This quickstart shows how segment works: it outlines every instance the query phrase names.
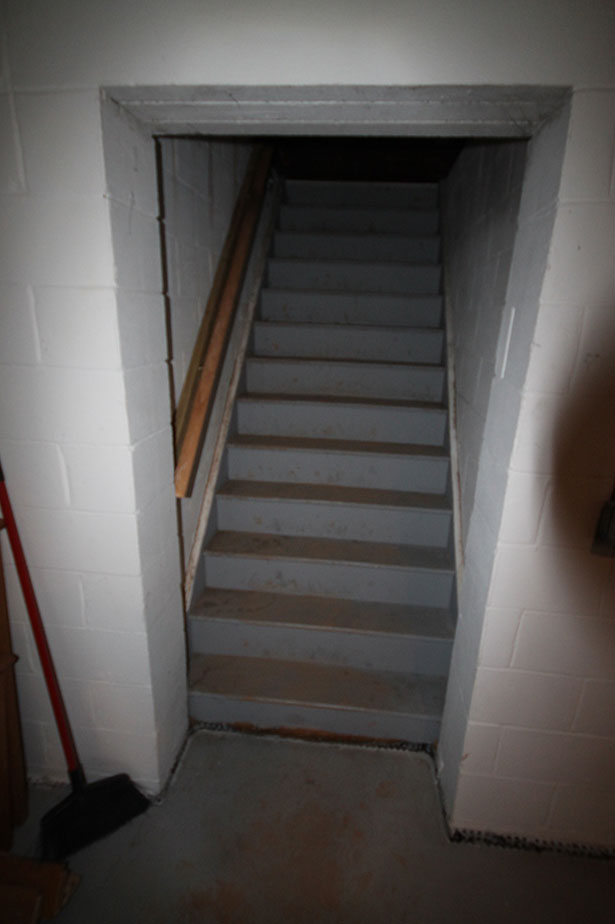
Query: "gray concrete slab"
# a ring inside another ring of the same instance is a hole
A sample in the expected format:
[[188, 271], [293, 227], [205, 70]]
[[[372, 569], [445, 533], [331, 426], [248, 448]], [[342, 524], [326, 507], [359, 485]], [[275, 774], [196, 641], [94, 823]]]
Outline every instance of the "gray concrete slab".
[[[431, 764], [423, 754], [224, 733], [199, 732], [192, 738], [164, 801], [108, 838], [72, 856], [69, 866], [83, 877], [77, 892], [56, 921], [60, 924], [328, 924], [537, 924], [610, 923], [614, 918], [613, 861], [450, 842], [444, 829]], [[36, 827], [33, 818], [18, 834], [16, 848], [33, 837]], [[35, 798], [35, 808], [41, 810], [57, 793]]]

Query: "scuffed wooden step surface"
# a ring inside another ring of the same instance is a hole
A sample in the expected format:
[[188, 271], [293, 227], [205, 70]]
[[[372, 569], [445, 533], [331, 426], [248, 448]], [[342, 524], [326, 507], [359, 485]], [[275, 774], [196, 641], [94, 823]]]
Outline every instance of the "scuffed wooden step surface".
[[284, 556], [308, 560], [342, 561], [405, 568], [411, 567], [435, 571], [452, 569], [453, 560], [450, 549], [427, 549], [419, 546], [324, 539], [301, 538], [243, 533], [217, 532], [206, 551], [211, 554], [233, 552], [263, 557]]
[[357, 397], [377, 397], [395, 399], [442, 402], [444, 397], [444, 370], [442, 366], [434, 364], [382, 363], [357, 360], [326, 360], [286, 357], [249, 357], [246, 362], [246, 382], [248, 392], [299, 394], [314, 394]]
[[283, 727], [361, 736], [431, 742], [437, 738], [445, 691], [444, 678], [409, 676], [393, 672], [375, 672], [310, 663], [196, 654], [192, 657], [189, 676], [190, 688], [190, 712], [193, 718], [202, 721], [246, 723], [260, 727]]
[[442, 316], [442, 297], [438, 295], [411, 296], [407, 295], [378, 294], [362, 292], [314, 292], [307, 290], [265, 288], [261, 291], [260, 312], [263, 321], [271, 320], [352, 325], [415, 327], [439, 328]]
[[354, 325], [348, 328], [338, 325], [290, 322], [257, 321], [254, 325], [254, 353], [258, 356], [277, 356], [331, 359], [364, 360], [385, 362], [439, 364], [444, 346], [443, 330], [426, 328], [377, 327]]
[[325, 396], [251, 394], [239, 397], [236, 406], [239, 433], [246, 434], [360, 440], [372, 440], [376, 442], [397, 442], [404, 437], [408, 442], [443, 447], [446, 435], [447, 409], [433, 403], [346, 398], [335, 399]]
[[282, 534], [289, 536], [306, 536], [421, 545], [446, 548], [450, 540], [451, 510], [447, 499], [440, 495], [368, 488], [352, 488], [334, 485], [259, 482], [251, 481], [228, 481], [220, 488], [216, 498], [217, 522], [219, 530]]
[[445, 494], [448, 484], [449, 460], [445, 449], [441, 447], [428, 447], [417, 444], [396, 443], [238, 434], [228, 443], [228, 464], [230, 478], [263, 481], [332, 484]]
[[208, 616], [215, 619], [251, 620], [265, 624], [282, 624], [337, 629], [347, 629], [358, 632], [393, 634], [411, 634], [446, 640], [453, 639], [454, 624], [449, 610], [378, 603], [366, 603], [335, 598], [303, 596], [299, 597], [289, 597], [281, 594], [206, 588], [193, 611], [196, 616]]
[[275, 232], [273, 244], [273, 255], [282, 258], [321, 259], [359, 259], [380, 260], [384, 262], [435, 263], [439, 260], [440, 242], [439, 235], [429, 235], [425, 236], [393, 234], [385, 235], [345, 233], [345, 234], [304, 232]]
[[207, 588], [189, 617], [190, 651], [195, 652], [318, 662], [367, 669], [380, 669], [445, 677], [449, 665], [454, 629], [453, 619], [447, 610], [329, 598]]
[[273, 484], [269, 482], [243, 481], [226, 481], [217, 494], [228, 497], [303, 500], [318, 502], [342, 503], [365, 505], [375, 505], [411, 509], [423, 509], [450, 512], [450, 504], [441, 495], [406, 491], [369, 488], [352, 488], [336, 485], [281, 483]]
[[439, 292], [441, 271], [439, 264], [412, 264], [404, 262], [367, 261], [359, 258], [348, 260], [283, 258], [271, 257], [268, 262], [267, 275], [267, 284], [272, 287], [297, 289], [359, 291], [407, 294], [435, 294]]
[[410, 601], [415, 605], [448, 608], [451, 603], [453, 583], [453, 564], [451, 551], [447, 549], [430, 549], [426, 547], [321, 538], [283, 536], [242, 532], [217, 532], [205, 552], [205, 574], [207, 586], [216, 587], [342, 597], [348, 599], [402, 603]]

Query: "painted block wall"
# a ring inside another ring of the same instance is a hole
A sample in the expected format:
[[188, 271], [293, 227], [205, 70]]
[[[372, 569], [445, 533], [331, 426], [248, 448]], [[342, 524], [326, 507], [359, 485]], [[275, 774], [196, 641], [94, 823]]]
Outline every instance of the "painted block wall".
[[[472, 491], [471, 504], [465, 509], [462, 526], [462, 560], [458, 575], [458, 620], [438, 760], [445, 802], [452, 813], [476, 673], [479, 648], [502, 511], [509, 462], [519, 414], [521, 387], [526, 369], [552, 227], [568, 119], [568, 109], [538, 133], [527, 146], [514, 143], [484, 145], [467, 150], [450, 175], [443, 191], [444, 212], [447, 219], [445, 249], [450, 300], [449, 320], [457, 346], [455, 363], [462, 375], [455, 375], [458, 449], [461, 485]], [[495, 286], [500, 273], [499, 290]]]
[[176, 85], [225, 84], [319, 85], [326, 84], [401, 86], [475, 84], [611, 86], [615, 76], [612, 51], [615, 25], [612, 6], [602, 0], [525, 0], [459, 0], [435, 0], [427, 5], [403, 0], [383, 0], [376, 6], [369, 0], [313, 0], [309, 7], [284, 0], [234, 0], [230, 13], [228, 0], [179, 0], [171, 6], [164, 0], [137, 4], [122, 0], [66, 0], [52, 14], [45, 0], [5, 0], [10, 52], [10, 67], [14, 85], [22, 89], [145, 84]]
[[[612, 491], [615, 468], [615, 276], [611, 259], [615, 251], [615, 93], [587, 91], [574, 94], [561, 179], [555, 187], [545, 174], [529, 180], [523, 197], [536, 197], [535, 221], [543, 221], [553, 208], [554, 226], [543, 271], [535, 274], [528, 259], [523, 262], [532, 299], [538, 295], [538, 312], [529, 350], [522, 350], [512, 336], [508, 374], [520, 389], [519, 421], [507, 470], [506, 490], [469, 713], [453, 819], [457, 826], [529, 835], [539, 838], [607, 845], [615, 844], [615, 601], [614, 560], [590, 554], [599, 510]], [[561, 146], [556, 135], [561, 126], [550, 126], [551, 143]], [[509, 298], [518, 305], [518, 293], [509, 290]], [[551, 184], [551, 206], [544, 195]]]
[[[238, 194], [244, 178], [252, 144], [247, 141], [213, 141], [198, 139], [162, 138], [161, 143], [163, 192], [165, 207], [165, 229], [168, 275], [168, 288], [171, 334], [171, 364], [175, 405], [179, 399], [194, 345]], [[191, 497], [181, 500], [181, 526], [185, 559], [189, 556], [208, 470], [208, 458], [204, 448]]]
[[463, 150], [442, 188], [442, 228], [446, 273], [446, 290], [451, 318], [455, 380], [454, 387], [462, 537], [465, 546], [474, 505], [479, 462], [483, 444], [489, 398], [497, 364], [503, 362], [497, 348], [505, 342], [509, 317], [506, 300], [525, 167], [527, 142], [521, 140], [470, 145]]
[[[3, 289], [0, 439], [8, 476], [15, 485], [16, 505], [41, 600], [52, 621], [75, 622], [82, 632], [62, 669], [66, 684], [79, 684], [71, 703], [85, 706], [79, 721], [84, 734], [95, 725], [83, 681], [69, 675], [85, 664], [88, 681], [106, 684], [107, 712], [99, 735], [85, 756], [88, 771], [127, 769], [141, 780], [159, 778], [178, 734], [172, 706], [165, 730], [157, 728], [152, 706], [160, 688], [159, 717], [165, 702], [174, 702], [164, 678], [172, 675], [163, 635], [143, 632], [148, 607], [158, 605], [163, 573], [135, 522], [140, 496], [150, 497], [151, 483], [169, 484], [168, 434], [161, 438], [159, 453], [139, 451], [137, 394], [151, 396], [143, 405], [143, 436], [161, 434], [154, 397], [163, 380], [157, 370], [161, 339], [152, 332], [151, 346], [157, 361], [141, 363], [148, 371], [123, 370], [129, 338], [143, 338], [137, 314], [149, 318], [149, 292], [117, 288], [100, 123], [99, 88], [108, 85], [255, 84], [432, 86], [446, 84], [551, 84], [613, 89], [615, 85], [613, 10], [601, 0], [497, 0], [486, 6], [481, 0], [417, 5], [385, 0], [376, 7], [366, 0], [316, 0], [308, 7], [275, 0], [236, 0], [230, 13], [227, 0], [155, 0], [139, 6], [122, 0], [66, 0], [52, 8], [41, 0], [3, 0], [0, 54], [0, 279]], [[44, 695], [37, 689], [27, 721], [27, 748], [39, 773], [59, 773], [55, 740], [43, 710]], [[73, 482], [99, 494], [92, 510], [69, 507], [62, 464], [55, 464], [68, 445], [74, 449]], [[117, 676], [120, 663], [131, 667], [129, 686], [144, 695], [144, 710], [134, 709], [137, 737], [129, 736], [124, 675]], [[15, 592], [12, 607], [24, 673], [36, 674]], [[580, 165], [602, 155], [600, 139], [580, 129]], [[105, 482], [91, 478], [90, 458], [106, 461]], [[175, 581], [176, 555], [165, 541], [166, 565]], [[70, 324], [56, 322], [56, 315], [87, 303], [89, 311], [73, 310]], [[50, 298], [45, 324], [35, 303], [44, 294]], [[81, 398], [90, 395], [95, 413], [82, 413]], [[124, 161], [137, 185], [129, 144]], [[122, 693], [113, 714], [111, 704], [116, 684]], [[601, 270], [612, 263], [599, 250]], [[581, 215], [574, 215], [574, 229], [582, 228]], [[141, 387], [149, 375], [156, 384]]]
[[143, 596], [142, 615], [146, 637], [157, 754], [157, 778], [152, 788], [157, 789], [165, 780], [187, 728], [184, 624], [181, 594], [181, 567], [177, 537], [177, 513], [173, 487], [173, 467], [167, 333], [162, 284], [158, 191], [154, 140], [146, 129], [111, 102], [103, 98], [101, 108], [106, 185], [112, 230], [119, 341], [124, 372], [138, 535], [137, 539]]
[[[4, 161], [2, 213], [6, 222], [3, 235], [0, 394], [1, 450], [8, 484], [82, 758], [91, 779], [123, 767], [148, 788], [156, 789], [160, 778], [156, 712], [146, 615], [143, 549], [139, 541], [151, 509], [136, 492], [134, 473], [149, 426], [135, 427], [131, 394], [150, 385], [142, 382], [142, 357], [128, 354], [119, 334], [117, 280], [123, 272], [111, 247], [111, 223], [133, 208], [121, 202], [121, 189], [107, 188], [98, 93], [90, 89], [18, 95], [10, 103], [12, 158]], [[11, 557], [4, 547], [15, 648], [19, 656], [17, 671], [29, 773], [38, 777], [63, 778], [64, 765]], [[149, 205], [140, 201], [131, 214], [133, 233]], [[139, 342], [149, 344], [141, 310]], [[160, 289], [155, 272], [149, 290]]]

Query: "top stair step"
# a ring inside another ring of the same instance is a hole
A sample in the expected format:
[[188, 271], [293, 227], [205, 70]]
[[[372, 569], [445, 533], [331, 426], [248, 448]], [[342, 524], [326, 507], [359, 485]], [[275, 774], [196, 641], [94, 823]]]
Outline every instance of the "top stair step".
[[350, 233], [278, 232], [274, 235], [273, 248], [273, 256], [284, 258], [321, 259], [343, 259], [416, 263], [422, 264], [437, 263], [440, 255], [440, 240], [438, 235], [364, 234]]
[[285, 184], [285, 197], [288, 204], [301, 205], [317, 205], [367, 207], [408, 209], [419, 208], [437, 208], [438, 185], [434, 183], [398, 183], [378, 182], [287, 180]]
[[426, 209], [406, 210], [398, 208], [370, 208], [311, 206], [299, 206], [283, 205], [280, 210], [279, 227], [281, 231], [337, 231], [361, 233], [420, 234], [431, 235], [438, 233], [439, 218], [437, 209]]
[[269, 286], [273, 288], [328, 291], [366, 291], [396, 294], [419, 295], [439, 294], [441, 267], [435, 264], [411, 264], [403, 262], [375, 262], [363, 260], [304, 259], [271, 257], [268, 262], [267, 278]]

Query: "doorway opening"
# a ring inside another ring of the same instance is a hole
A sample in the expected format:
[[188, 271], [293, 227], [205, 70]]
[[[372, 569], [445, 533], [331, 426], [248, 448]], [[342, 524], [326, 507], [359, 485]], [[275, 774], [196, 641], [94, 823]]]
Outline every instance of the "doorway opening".
[[[279, 160], [289, 172], [333, 172], [375, 177], [386, 167], [389, 178], [401, 175], [404, 145], [408, 158], [413, 147], [414, 168], [425, 176], [449, 176], [465, 155], [464, 170], [502, 187], [500, 202], [506, 201], [505, 216], [515, 212], [511, 187], [521, 190], [525, 157], [511, 153], [523, 149], [527, 140], [537, 133], [547, 117], [561, 110], [566, 94], [560, 90], [502, 88], [471, 91], [440, 87], [437, 91], [389, 92], [381, 88], [370, 94], [365, 87], [358, 94], [349, 89], [253, 88], [243, 91], [203, 88], [187, 103], [184, 92], [165, 93], [158, 88], [132, 88], [108, 91], [109, 98], [140, 123], [139, 131], [175, 139], [174, 143], [200, 145], [209, 137], [211, 145], [234, 144], [236, 150], [262, 136], [280, 138]], [[468, 416], [470, 455], [474, 481], [473, 498], [477, 497], [483, 436], [486, 429], [492, 372], [482, 356], [482, 380], [475, 379], [473, 389], [483, 406], [483, 418], [478, 427]], [[505, 291], [498, 312], [491, 313], [488, 346], [495, 370], [501, 357], [504, 330], [508, 330], [506, 285], [513, 252], [509, 247], [508, 261], [496, 259], [498, 279], [491, 281]], [[463, 715], [445, 714], [441, 743], [444, 765], [455, 778], [455, 758]], [[485, 576], [489, 549], [478, 562], [465, 560], [466, 571], [470, 565]], [[356, 152], [358, 135], [365, 147], [361, 158], [349, 157], [349, 145]], [[386, 156], [374, 136], [388, 136], [391, 140]], [[306, 132], [306, 117], [311, 113], [310, 138], [287, 137]], [[477, 318], [464, 330], [463, 337], [475, 336]], [[472, 682], [472, 667], [465, 665], [463, 685]], [[485, 213], [474, 216], [477, 222], [476, 247]], [[460, 277], [460, 291], [467, 292], [474, 284]], [[285, 132], [280, 137], [280, 111], [285, 113]], [[458, 254], [463, 252], [462, 236], [457, 234]], [[267, 103], [256, 116], [255, 101]], [[463, 708], [467, 709], [467, 687], [464, 687]], [[458, 195], [465, 184], [459, 173]], [[324, 135], [337, 136], [334, 141], [325, 143]], [[472, 298], [468, 298], [468, 313], [472, 315]], [[504, 241], [497, 253], [508, 249]], [[488, 287], [491, 283], [485, 278], [480, 284]], [[405, 138], [399, 138], [401, 122]], [[473, 505], [465, 513], [471, 518]], [[476, 624], [470, 633], [476, 637]], [[322, 129], [323, 136], [313, 137]]]

